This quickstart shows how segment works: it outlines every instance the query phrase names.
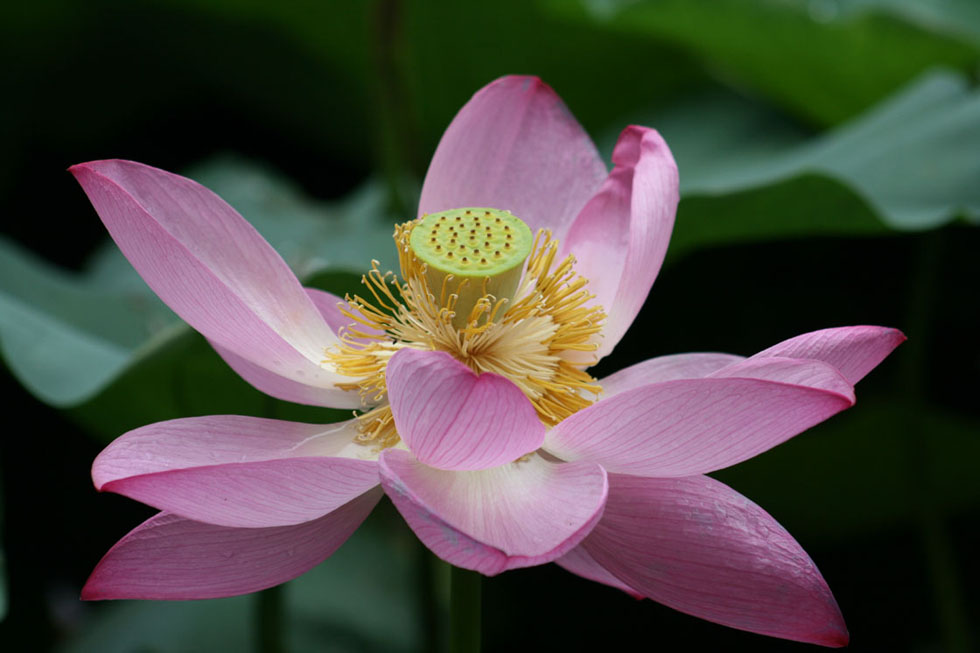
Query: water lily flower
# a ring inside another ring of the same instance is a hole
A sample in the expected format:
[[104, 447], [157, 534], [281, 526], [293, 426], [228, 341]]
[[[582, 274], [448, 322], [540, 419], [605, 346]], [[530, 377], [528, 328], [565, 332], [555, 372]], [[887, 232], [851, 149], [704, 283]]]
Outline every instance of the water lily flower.
[[664, 258], [678, 202], [678, 175], [670, 150], [655, 130], [631, 125], [620, 134], [609, 173], [591, 141], [555, 93], [537, 78], [505, 77], [480, 90], [460, 111], [442, 138], [426, 176], [417, 218], [395, 228], [401, 274], [371, 268], [363, 296], [341, 298], [303, 287], [280, 257], [247, 222], [215, 194], [190, 180], [140, 164], [116, 160], [85, 163], [71, 168], [121, 250], [153, 290], [251, 384], [273, 397], [309, 405], [356, 409], [355, 419], [323, 426], [237, 416], [194, 417], [147, 425], [117, 438], [93, 462], [95, 487], [119, 493], [162, 510], [119, 541], [98, 564], [83, 591], [83, 598], [208, 599], [255, 591], [292, 579], [332, 555], [386, 493], [421, 541], [446, 562], [487, 574], [551, 562], [579, 575], [729, 627], [837, 647], [849, 637], [834, 599], [819, 571], [798, 543], [764, 510], [706, 474], [753, 457], [854, 404], [853, 386], [905, 338], [898, 330], [872, 326], [834, 328], [795, 337], [747, 358], [712, 352], [656, 357], [597, 380], [587, 370], [614, 348], [640, 310]]

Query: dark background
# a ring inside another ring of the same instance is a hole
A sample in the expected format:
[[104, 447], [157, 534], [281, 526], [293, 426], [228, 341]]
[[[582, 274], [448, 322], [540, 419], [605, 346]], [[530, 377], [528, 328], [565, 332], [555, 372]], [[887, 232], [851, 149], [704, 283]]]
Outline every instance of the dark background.
[[[249, 0], [64, 1], [1, 9], [0, 198], [3, 238], [36, 265], [70, 279], [85, 275], [106, 234], [66, 167], [97, 158], [128, 158], [178, 172], [237, 170], [230, 161], [259, 166], [327, 216], [353, 192], [372, 184], [380, 208], [357, 218], [379, 224], [413, 217], [415, 193], [443, 129], [474, 91], [504, 73], [537, 74], [554, 87], [606, 154], [619, 128], [634, 120], [661, 127], [678, 157], [684, 193], [672, 252], [638, 320], [597, 376], [651, 356], [686, 351], [727, 351], [746, 355], [801, 332], [851, 323], [901, 327], [910, 340], [859, 385], [857, 407], [751, 461], [714, 475], [762, 505], [797, 537], [821, 569], [840, 604], [857, 651], [971, 651], [979, 640], [980, 516], [977, 265], [980, 176], [945, 176], [940, 198], [950, 205], [938, 221], [901, 224], [861, 184], [862, 165], [835, 171], [804, 167], [764, 184], [730, 184], [717, 192], [683, 186], [685, 176], [709, 175], [714, 160], [757, 162], [752, 143], [810, 143], [832, 138], [938, 65], [962, 81], [969, 97], [950, 142], [977, 143], [980, 113], [975, 87], [980, 29], [970, 2], [938, 4], [933, 15], [896, 0], [862, 12], [845, 2], [518, 2], [470, 3], [409, 1], [270, 3]], [[183, 333], [84, 401], [46, 403], [24, 388], [19, 368], [0, 374], [6, 423], [0, 445], [7, 612], [0, 628], [3, 651], [182, 651], [253, 646], [254, 598], [206, 602], [82, 604], [77, 594], [100, 555], [152, 510], [120, 497], [95, 493], [88, 475], [91, 460], [111, 438], [129, 428], [168, 417], [227, 412], [329, 419], [268, 400], [236, 378], [195, 334]], [[319, 570], [287, 585], [288, 645], [295, 650], [425, 650], [439, 643], [445, 622], [444, 569], [424, 552], [389, 504], [384, 504], [356, 536]], [[485, 650], [804, 650], [812, 647], [730, 630], [622, 594], [547, 566], [507, 573], [484, 582]], [[926, 113], [840, 156], [901, 144], [933, 119]], [[980, 148], [942, 149], [916, 165], [977, 170]], [[710, 141], [730, 107], [750, 107], [755, 121], [734, 140]], [[353, 277], [333, 272], [312, 281], [335, 291], [349, 288]], [[71, 320], [98, 320], [98, 306], [81, 302]], [[910, 208], [925, 200], [913, 189], [902, 199]]]

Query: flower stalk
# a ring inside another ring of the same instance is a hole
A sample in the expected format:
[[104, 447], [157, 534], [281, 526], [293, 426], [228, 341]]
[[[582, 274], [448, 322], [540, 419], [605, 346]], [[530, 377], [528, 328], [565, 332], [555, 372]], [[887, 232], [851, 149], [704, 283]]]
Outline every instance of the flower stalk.
[[453, 566], [451, 570], [450, 593], [450, 624], [449, 647], [450, 653], [478, 653], [481, 649], [481, 577], [479, 573]]
[[257, 615], [256, 624], [257, 650], [261, 653], [282, 653], [286, 650], [283, 637], [284, 631], [284, 602], [283, 585], [278, 585], [259, 592], [255, 595]]

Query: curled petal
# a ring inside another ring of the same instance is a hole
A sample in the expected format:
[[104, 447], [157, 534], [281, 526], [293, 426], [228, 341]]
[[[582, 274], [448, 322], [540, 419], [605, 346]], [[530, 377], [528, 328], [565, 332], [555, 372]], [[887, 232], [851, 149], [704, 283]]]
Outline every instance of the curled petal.
[[[213, 192], [188, 179], [144, 165], [126, 161], [108, 160], [75, 165], [71, 169], [121, 250], [156, 294], [189, 324], [213, 342], [258, 366], [299, 382], [331, 389], [340, 377], [320, 367], [324, 349], [338, 340], [285, 262], [251, 225]], [[347, 394], [337, 391], [340, 407], [354, 406]]]
[[477, 374], [445, 352], [402, 349], [389, 362], [386, 373], [391, 410], [400, 436], [418, 460], [429, 466], [451, 470], [474, 470], [503, 465], [538, 449], [544, 440], [545, 430], [533, 407], [519, 388], [504, 377], [490, 373]]
[[855, 384], [873, 369], [899, 345], [907, 339], [898, 329], [874, 326], [851, 326], [820, 330], [800, 335], [777, 344], [757, 354], [752, 358], [771, 357], [780, 357], [821, 360], [837, 368], [851, 384]]
[[264, 527], [296, 524], [319, 518], [379, 484], [376, 460], [360, 458], [372, 455], [368, 448], [352, 443], [357, 432], [355, 420], [325, 426], [237, 416], [215, 416], [174, 420], [141, 427], [118, 438], [97, 457], [92, 468], [93, 481], [99, 490], [115, 492], [194, 521], [229, 527]]
[[684, 476], [709, 472], [744, 461], [786, 440], [854, 404], [852, 388], [831, 365], [814, 360], [760, 359], [733, 364], [729, 369], [731, 376], [676, 380], [635, 388], [602, 400], [562, 421], [548, 433], [545, 449], [562, 459], [596, 461], [611, 472], [662, 477]]
[[610, 475], [610, 488], [604, 517], [581, 545], [598, 564], [639, 593], [681, 611], [720, 624], [771, 636], [835, 647], [847, 645], [848, 634], [836, 602], [812, 560], [786, 530], [758, 506], [718, 481], [702, 476], [672, 479], [659, 479]]
[[680, 379], [692, 379], [705, 377], [728, 365], [744, 360], [744, 357], [721, 353], [686, 353], [652, 358], [625, 368], [614, 373], [600, 381], [603, 391], [602, 398], [608, 398], [627, 390], [650, 384]]
[[295, 578], [332, 555], [360, 525], [376, 504], [382, 493], [377, 489], [360, 496], [323, 517], [297, 525], [265, 528], [233, 528], [197, 522], [164, 512], [152, 517], [120, 540], [99, 562], [81, 592], [84, 600], [129, 599], [177, 600], [218, 598], [259, 591]]
[[466, 472], [445, 471], [422, 465], [407, 450], [387, 449], [380, 456], [381, 479], [384, 489], [413, 531], [439, 557], [454, 565], [492, 575], [510, 569], [546, 563], [560, 557], [577, 545], [591, 529], [601, 515], [607, 489], [605, 473], [600, 466], [589, 463], [552, 463], [535, 454], [524, 460], [485, 470]]
[[592, 197], [572, 224], [562, 244], [562, 252], [576, 255], [576, 271], [590, 281], [586, 289], [596, 296], [595, 302], [603, 306], [608, 315], [597, 354], [601, 357], [612, 351], [639, 312], [660, 269], [671, 233], [679, 197], [677, 168], [669, 148], [657, 131], [644, 127], [630, 126], [622, 132], [613, 154], [614, 169], [597, 193]]
[[478, 91], [456, 116], [442, 137], [427, 172], [420, 199], [419, 215], [470, 206], [495, 208], [510, 211], [528, 224], [532, 229], [549, 228], [557, 238], [562, 237], [571, 221], [599, 187], [606, 174], [606, 169], [590, 139], [555, 92], [537, 77], [510, 76], [499, 79]]

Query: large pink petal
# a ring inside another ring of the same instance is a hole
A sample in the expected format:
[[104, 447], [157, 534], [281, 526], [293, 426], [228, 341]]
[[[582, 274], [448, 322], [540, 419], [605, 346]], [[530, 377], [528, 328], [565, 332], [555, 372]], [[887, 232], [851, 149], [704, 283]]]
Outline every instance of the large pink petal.
[[[148, 285], [181, 317], [211, 341], [258, 365], [298, 382], [332, 389], [339, 377], [320, 366], [324, 349], [338, 340], [285, 262], [255, 229], [214, 193], [191, 180], [127, 160], [94, 161], [70, 168], [89, 197], [114, 240]], [[335, 389], [338, 407], [356, 407], [356, 397]]]
[[560, 239], [572, 220], [598, 188], [607, 172], [592, 142], [555, 92], [537, 77], [508, 76], [498, 79], [482, 89], [460, 110], [444, 134], [430, 164], [422, 190], [419, 215], [468, 206], [490, 207], [511, 211], [533, 229], [548, 228]]
[[592, 581], [610, 586], [625, 592], [636, 598], [643, 598], [643, 595], [639, 593], [603, 567], [587, 552], [583, 545], [580, 544], [553, 562], [570, 572]]
[[175, 600], [219, 598], [258, 591], [291, 580], [318, 564], [334, 553], [360, 525], [383, 494], [378, 489], [364, 494], [319, 519], [292, 526], [264, 528], [231, 528], [192, 521], [172, 514], [162, 513], [148, 520], [121, 539], [99, 562], [82, 591], [84, 600], [133, 599]]
[[814, 360], [760, 359], [733, 364], [730, 378], [714, 377], [668, 381], [629, 390], [599, 402], [567, 418], [548, 433], [545, 449], [564, 460], [588, 460], [599, 463], [611, 472], [661, 477], [684, 476], [717, 470], [751, 458], [854, 404], [852, 388], [831, 365]]
[[657, 479], [612, 475], [604, 517], [582, 544], [594, 560], [641, 594], [681, 611], [716, 623], [771, 636], [837, 647], [847, 645], [848, 634], [836, 602], [812, 560], [786, 530], [758, 506], [718, 481], [702, 476], [673, 479]]
[[728, 365], [744, 360], [744, 357], [721, 353], [685, 353], [652, 358], [620, 370], [600, 380], [603, 392], [601, 397], [608, 398], [627, 390], [650, 384], [680, 379], [702, 378]]
[[261, 527], [297, 524], [320, 517], [379, 484], [376, 456], [369, 448], [352, 442], [357, 433], [356, 420], [326, 426], [238, 416], [216, 416], [173, 420], [141, 427], [116, 439], [94, 460], [92, 475], [97, 489], [119, 493], [187, 519], [230, 527]]
[[562, 245], [562, 253], [573, 253], [577, 260], [576, 271], [590, 281], [586, 289], [596, 296], [595, 302], [604, 306], [608, 315], [597, 354], [601, 357], [612, 351], [639, 312], [660, 269], [671, 233], [679, 197], [677, 168], [669, 148], [657, 131], [644, 127], [630, 126], [622, 132], [613, 154], [614, 168], [600, 190], [592, 197], [572, 224]]
[[837, 368], [850, 383], [855, 384], [876, 366], [907, 338], [898, 329], [874, 326], [851, 326], [820, 330], [800, 335], [777, 344], [757, 354], [752, 358], [767, 357], [780, 357], [821, 360]]
[[389, 449], [382, 453], [380, 460], [382, 485], [394, 504], [421, 541], [441, 558], [454, 565], [492, 575], [514, 568], [543, 564], [564, 555], [582, 540], [601, 515], [607, 489], [605, 473], [600, 466], [589, 463], [552, 463], [535, 454], [524, 460], [485, 470], [469, 472], [444, 471], [422, 465], [408, 451]]
[[[302, 404], [331, 407], [341, 405], [348, 407], [361, 400], [355, 391], [347, 391], [348, 396], [343, 401], [338, 398], [338, 388], [325, 388], [318, 385], [293, 380], [252, 362], [222, 347], [214, 342], [210, 342], [215, 350], [235, 372], [254, 387], [268, 395], [284, 400]], [[316, 289], [307, 288], [306, 291], [330, 328], [336, 333], [351, 324], [352, 320], [341, 312], [338, 305], [342, 301], [336, 295]], [[365, 332], [374, 333], [362, 325], [357, 326]]]
[[545, 429], [531, 404], [521, 390], [509, 380], [491, 373], [477, 374], [445, 352], [402, 349], [393, 356], [388, 365], [386, 375], [391, 410], [400, 436], [418, 460], [430, 466], [450, 470], [476, 470], [506, 464], [538, 449], [544, 441]]

